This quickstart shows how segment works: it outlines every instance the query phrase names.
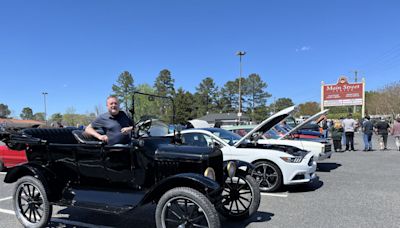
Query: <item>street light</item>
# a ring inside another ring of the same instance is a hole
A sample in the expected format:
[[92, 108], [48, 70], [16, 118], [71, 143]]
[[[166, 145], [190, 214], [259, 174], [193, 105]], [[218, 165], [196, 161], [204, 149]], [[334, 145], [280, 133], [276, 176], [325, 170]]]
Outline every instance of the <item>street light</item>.
[[240, 121], [242, 114], [242, 110], [241, 93], [241, 87], [242, 71], [242, 56], [243, 56], [247, 53], [244, 51], [239, 51], [235, 54], [239, 56], [240, 61], [240, 65], [239, 80], [239, 104], [238, 117], [239, 123], [240, 125]]
[[47, 120], [46, 115], [47, 117], [46, 101], [46, 95], [48, 95], [48, 93], [46, 92], [42, 92], [42, 94], [44, 98], [44, 118], [47, 126]]

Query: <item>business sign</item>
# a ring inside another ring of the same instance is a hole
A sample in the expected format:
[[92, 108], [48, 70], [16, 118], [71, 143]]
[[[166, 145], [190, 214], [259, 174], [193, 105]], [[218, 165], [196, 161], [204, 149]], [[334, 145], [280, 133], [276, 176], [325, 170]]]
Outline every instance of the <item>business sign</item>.
[[346, 77], [340, 77], [337, 84], [331, 85], [322, 85], [322, 92], [323, 106], [327, 107], [330, 106], [344, 106], [363, 105], [364, 83], [349, 83]]

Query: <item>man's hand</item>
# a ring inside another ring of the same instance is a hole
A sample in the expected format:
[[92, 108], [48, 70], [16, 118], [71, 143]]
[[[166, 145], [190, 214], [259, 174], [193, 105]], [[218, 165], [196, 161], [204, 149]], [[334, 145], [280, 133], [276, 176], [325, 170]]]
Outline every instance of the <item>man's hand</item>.
[[121, 129], [121, 133], [123, 134], [127, 134], [131, 131], [133, 127], [125, 127]]
[[103, 142], [108, 142], [108, 139], [107, 135], [101, 135], [97, 138]]

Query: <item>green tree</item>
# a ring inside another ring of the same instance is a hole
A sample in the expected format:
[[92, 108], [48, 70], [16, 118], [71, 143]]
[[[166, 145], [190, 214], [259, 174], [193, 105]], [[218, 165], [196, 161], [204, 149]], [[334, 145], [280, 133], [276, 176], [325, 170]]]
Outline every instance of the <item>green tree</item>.
[[44, 112], [37, 112], [39, 113], [35, 113], [33, 116], [33, 119], [39, 121], [45, 121], [45, 116]]
[[55, 122], [60, 123], [63, 121], [63, 115], [60, 113], [55, 113], [51, 116], [50, 120], [51, 122]]
[[195, 95], [196, 99], [199, 103], [197, 103], [198, 105], [199, 112], [203, 115], [207, 113], [211, 110], [213, 110], [214, 112], [217, 103], [218, 93], [218, 88], [215, 84], [213, 79], [209, 77], [206, 78], [202, 80], [202, 81], [196, 89], [196, 91], [197, 91]]
[[320, 110], [320, 106], [318, 102], [306, 102], [299, 105], [299, 110], [298, 115], [313, 115], [319, 112]]
[[175, 100], [176, 112], [176, 117], [175, 121], [176, 123], [185, 124], [188, 119], [193, 118], [193, 114], [195, 110], [194, 105], [194, 99], [193, 95], [189, 92], [185, 92], [182, 88], [179, 88], [177, 92]]
[[274, 103], [270, 105], [271, 110], [275, 113], [282, 110], [286, 108], [294, 105], [293, 101], [289, 98], [278, 98]]
[[252, 114], [252, 120], [258, 122], [260, 122], [264, 120], [268, 117], [270, 116], [270, 111], [269, 107], [264, 104], [262, 105], [256, 106], [253, 113]]
[[[160, 106], [159, 102], [156, 100], [149, 100], [147, 96], [139, 95], [139, 94], [135, 96], [134, 106], [135, 110], [134, 121], [136, 122], [146, 116], [154, 116], [161, 119], [159, 110], [160, 110], [159, 106]], [[155, 90], [150, 85], [146, 84], [141, 84], [137, 86], [137, 91], [144, 93], [153, 94], [155, 94]]]
[[228, 112], [237, 111], [238, 109], [238, 96], [239, 98], [238, 92], [238, 88], [239, 88], [238, 84], [238, 80], [234, 80], [236, 81], [227, 81], [221, 89], [220, 94], [221, 104], [219, 104], [223, 107], [222, 110], [224, 112]]
[[267, 84], [262, 80], [258, 74], [253, 73], [246, 78], [244, 84], [244, 94], [247, 98], [248, 103], [252, 113], [254, 112], [254, 110], [257, 106], [261, 106], [266, 104], [267, 98], [271, 97], [271, 93], [270, 95], [267, 91], [266, 93]]
[[114, 83], [112, 86], [113, 95], [115, 95], [123, 105], [123, 108], [127, 114], [131, 104], [131, 98], [135, 89], [134, 86], [134, 81], [132, 76], [128, 71], [124, 71], [124, 72], [120, 74], [115, 85]]
[[25, 120], [29, 120], [33, 119], [33, 112], [31, 108], [29, 107], [24, 107], [20, 115], [21, 119]]
[[4, 104], [1, 103], [0, 106], [0, 118], [8, 118], [8, 117], [11, 113], [11, 112], [8, 107], [8, 105]]
[[161, 71], [160, 71], [159, 75], [156, 79], [154, 85], [155, 90], [156, 88], [156, 92], [158, 95], [165, 96], [174, 96], [175, 92], [174, 85], [174, 80], [171, 75], [171, 73], [169, 70], [165, 69]]

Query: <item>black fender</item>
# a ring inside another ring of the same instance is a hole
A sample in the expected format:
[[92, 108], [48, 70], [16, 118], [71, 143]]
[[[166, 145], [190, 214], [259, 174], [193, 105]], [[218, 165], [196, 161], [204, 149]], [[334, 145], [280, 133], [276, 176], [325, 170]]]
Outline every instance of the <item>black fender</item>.
[[148, 191], [142, 200], [138, 205], [143, 205], [152, 202], [157, 202], [165, 192], [176, 187], [189, 187], [194, 189], [204, 194], [212, 203], [218, 201], [222, 193], [222, 189], [220, 185], [215, 181], [211, 179], [200, 174], [192, 173], [181, 173], [171, 176], [167, 177], [159, 182]]
[[225, 160], [227, 161], [223, 161], [223, 167], [224, 173], [227, 177], [228, 175], [227, 170], [227, 166], [230, 161], [235, 162], [238, 170], [241, 170], [245, 172], [250, 175], [255, 168], [256, 167], [252, 164], [241, 160]]
[[52, 201], [61, 198], [61, 188], [60, 190], [61, 185], [58, 181], [55, 174], [50, 170], [38, 164], [34, 163], [29, 163], [29, 162], [14, 167], [9, 170], [6, 175], [4, 179], [4, 183], [14, 183], [19, 179], [24, 176], [32, 176], [40, 180], [45, 187], [46, 188], [49, 200]]

